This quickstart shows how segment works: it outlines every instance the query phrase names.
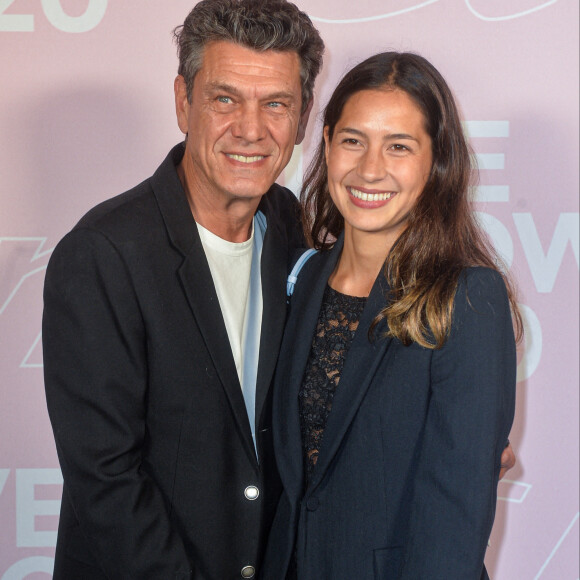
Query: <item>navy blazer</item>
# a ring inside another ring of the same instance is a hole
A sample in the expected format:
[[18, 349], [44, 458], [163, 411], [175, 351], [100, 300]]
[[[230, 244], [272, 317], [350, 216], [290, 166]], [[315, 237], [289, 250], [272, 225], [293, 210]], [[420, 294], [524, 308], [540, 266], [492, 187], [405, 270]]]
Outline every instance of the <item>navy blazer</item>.
[[[181, 145], [174, 148], [154, 175], [135, 188], [92, 209], [58, 245], [51, 258], [46, 275], [43, 332], [46, 395], [64, 480], [54, 579], [167, 579], [224, 580], [238, 578], [244, 566], [259, 568], [263, 543], [278, 499], [279, 487], [272, 451], [270, 384], [273, 376], [286, 315], [285, 284], [290, 257], [302, 242], [296, 198], [287, 190], [274, 184], [258, 206], [268, 219], [261, 260], [263, 300], [263, 314], [256, 397], [257, 460], [242, 392], [210, 271], [187, 199], [175, 169], [185, 151]], [[248, 486], [257, 487], [257, 493], [244, 493]]]
[[269, 540], [264, 568], [265, 580], [285, 579], [292, 553], [296, 554], [299, 580], [403, 579], [408, 580], [478, 580], [486, 575], [483, 560], [494, 517], [501, 455], [512, 424], [515, 401], [516, 354], [510, 309], [505, 286], [499, 273], [485, 268], [468, 268], [462, 273], [456, 294], [451, 335], [441, 350], [433, 350], [385, 337], [385, 323], [381, 323], [370, 338], [369, 328], [377, 313], [385, 306], [386, 281], [382, 273], [373, 286], [343, 368], [311, 482], [304, 494], [303, 453], [301, 445], [298, 397], [325, 288], [343, 246], [340, 239], [333, 250], [312, 256], [300, 274], [292, 300], [275, 379], [273, 428], [276, 459], [284, 488]]

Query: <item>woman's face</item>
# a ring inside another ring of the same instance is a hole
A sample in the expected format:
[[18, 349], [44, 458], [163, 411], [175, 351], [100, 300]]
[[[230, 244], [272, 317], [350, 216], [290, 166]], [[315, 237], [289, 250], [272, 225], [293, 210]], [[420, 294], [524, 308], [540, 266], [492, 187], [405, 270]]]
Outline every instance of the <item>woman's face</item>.
[[356, 235], [359, 231], [384, 235], [384, 240], [389, 249], [405, 227], [408, 214], [414, 206], [428, 179], [432, 164], [432, 151], [431, 140], [425, 129], [425, 120], [421, 111], [409, 96], [401, 90], [362, 90], [349, 98], [335, 127], [332, 142], [329, 138], [328, 127], [324, 128], [329, 189], [333, 201], [344, 218], [346, 235]]

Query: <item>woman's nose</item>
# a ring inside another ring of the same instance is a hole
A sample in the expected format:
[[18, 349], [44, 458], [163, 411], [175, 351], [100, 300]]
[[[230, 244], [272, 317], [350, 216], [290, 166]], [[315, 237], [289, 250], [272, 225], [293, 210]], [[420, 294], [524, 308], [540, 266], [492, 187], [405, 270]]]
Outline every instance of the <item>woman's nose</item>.
[[381, 150], [377, 148], [369, 148], [360, 159], [357, 171], [360, 177], [369, 182], [374, 182], [382, 180], [387, 174], [387, 162]]

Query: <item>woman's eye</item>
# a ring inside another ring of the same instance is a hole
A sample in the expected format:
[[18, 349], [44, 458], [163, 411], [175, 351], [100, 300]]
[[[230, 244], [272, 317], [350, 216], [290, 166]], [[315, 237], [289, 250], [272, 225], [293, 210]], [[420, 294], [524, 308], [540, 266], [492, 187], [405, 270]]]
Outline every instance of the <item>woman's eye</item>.
[[400, 144], [393, 144], [392, 147], [393, 150], [400, 152], [408, 151], [409, 150], [407, 146]]

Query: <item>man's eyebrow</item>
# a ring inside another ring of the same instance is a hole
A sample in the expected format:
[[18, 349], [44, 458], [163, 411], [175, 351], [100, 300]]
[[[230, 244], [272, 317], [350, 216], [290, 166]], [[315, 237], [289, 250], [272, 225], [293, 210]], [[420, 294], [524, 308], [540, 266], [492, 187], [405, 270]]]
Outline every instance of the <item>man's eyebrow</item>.
[[[383, 136], [383, 140], [409, 140], [418, 141], [416, 138], [409, 134], [403, 133], [388, 133]], [[362, 137], [367, 137], [367, 134], [361, 130], [350, 127], [343, 127], [336, 132], [339, 134], [346, 133], [356, 135]]]
[[241, 93], [233, 86], [226, 83], [215, 82], [217, 83], [210, 83], [206, 88], [205, 92], [208, 93], [222, 92], [232, 94], [237, 96]]
[[281, 91], [266, 95], [263, 100], [273, 101], [276, 100], [295, 100], [299, 96], [294, 93], [287, 91]]
[[[237, 97], [241, 96], [239, 89], [232, 85], [226, 83], [216, 82], [208, 85], [205, 90], [206, 94], [213, 94], [221, 92], [233, 95]], [[264, 101], [287, 100], [296, 100], [299, 95], [289, 91], [279, 91], [264, 95], [261, 100]]]

